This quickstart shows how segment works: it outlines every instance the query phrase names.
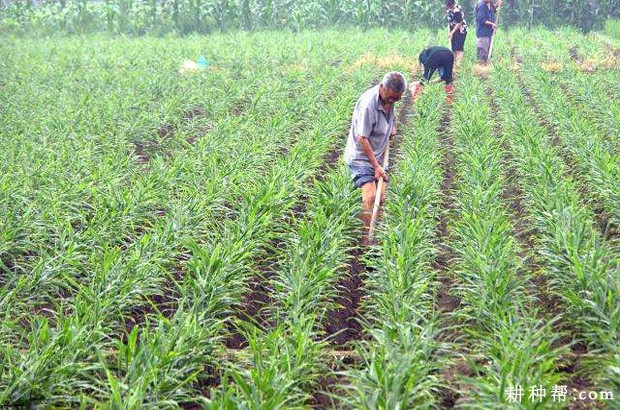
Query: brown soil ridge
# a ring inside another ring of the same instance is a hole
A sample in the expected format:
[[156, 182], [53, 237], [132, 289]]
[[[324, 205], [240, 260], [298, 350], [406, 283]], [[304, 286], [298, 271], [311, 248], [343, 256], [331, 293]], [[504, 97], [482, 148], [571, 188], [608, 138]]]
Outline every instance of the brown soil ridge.
[[163, 292], [157, 295], [153, 295], [145, 298], [143, 305], [137, 308], [125, 319], [124, 328], [125, 332], [122, 336], [122, 342], [126, 344], [128, 336], [136, 326], [141, 326], [146, 323], [149, 316], [159, 314], [168, 319], [172, 318], [178, 309], [180, 294], [178, 290], [178, 285], [184, 280], [185, 272], [183, 265], [189, 258], [183, 254], [179, 254], [174, 258], [171, 272], [164, 282], [161, 288]]
[[455, 209], [455, 205], [453, 196], [456, 189], [456, 170], [455, 145], [449, 131], [450, 117], [450, 113], [448, 108], [446, 108], [439, 129], [439, 133], [443, 147], [443, 152], [442, 167], [444, 171], [441, 187], [442, 202], [441, 207], [442, 213], [437, 225], [436, 242], [439, 251], [435, 259], [432, 264], [432, 268], [437, 271], [439, 275], [438, 279], [441, 284], [438, 296], [438, 308], [441, 313], [448, 313], [454, 311], [460, 306], [460, 300], [451, 294], [450, 289], [454, 286], [454, 282], [448, 273], [450, 263], [455, 255], [448, 243], [450, 238], [450, 234], [448, 226], [448, 220]]
[[[444, 328], [450, 328], [452, 323], [451, 314], [461, 307], [461, 299], [451, 291], [456, 285], [455, 279], [450, 274], [450, 265], [455, 256], [453, 249], [449, 244], [451, 235], [448, 223], [456, 208], [454, 197], [457, 179], [456, 166], [455, 143], [450, 132], [450, 106], [447, 105], [441, 122], [438, 131], [443, 149], [443, 157], [441, 163], [443, 171], [443, 178], [441, 184], [442, 203], [440, 208], [441, 212], [437, 226], [435, 243], [438, 249], [438, 253], [431, 266], [437, 273], [437, 280], [439, 284], [437, 291], [436, 304]], [[469, 367], [456, 361], [442, 370], [441, 375], [444, 382], [439, 391], [439, 404], [440, 408], [448, 409], [455, 408], [461, 398], [459, 391], [457, 375], [468, 375], [470, 371]], [[458, 330], [445, 331], [443, 337], [446, 342], [454, 341], [458, 336]]]
[[[154, 156], [158, 154], [162, 146], [161, 142], [172, 138], [177, 130], [177, 126], [167, 121], [156, 129], [156, 134], [159, 139], [159, 142], [152, 138], [145, 140], [132, 142], [134, 155], [138, 164], [143, 165], [147, 164]], [[200, 106], [196, 106], [186, 110], [180, 115], [183, 122], [191, 121], [197, 118], [205, 117], [207, 114], [205, 108]], [[202, 127], [197, 135], [188, 137], [187, 142], [193, 145], [197, 139], [205, 134], [210, 129], [207, 127]]]
[[334, 300], [338, 308], [328, 311], [325, 317], [324, 332], [329, 336], [331, 344], [337, 346], [345, 348], [351, 341], [361, 340], [362, 327], [359, 321], [360, 315], [359, 311], [363, 294], [363, 284], [362, 275], [367, 269], [361, 258], [363, 254], [363, 249], [356, 247], [349, 252], [349, 260], [347, 272], [339, 280], [336, 286], [338, 294]]
[[273, 289], [270, 280], [274, 273], [272, 266], [277, 254], [277, 250], [281, 249], [284, 245], [281, 239], [274, 239], [265, 250], [264, 254], [257, 263], [257, 267], [258, 273], [250, 278], [247, 285], [248, 290], [243, 297], [243, 301], [234, 309], [233, 320], [226, 321], [226, 337], [223, 342], [227, 348], [236, 350], [248, 347], [248, 342], [245, 336], [235, 325], [234, 320], [251, 323], [263, 329], [267, 329], [274, 324], [269, 321], [268, 308], [273, 305]]

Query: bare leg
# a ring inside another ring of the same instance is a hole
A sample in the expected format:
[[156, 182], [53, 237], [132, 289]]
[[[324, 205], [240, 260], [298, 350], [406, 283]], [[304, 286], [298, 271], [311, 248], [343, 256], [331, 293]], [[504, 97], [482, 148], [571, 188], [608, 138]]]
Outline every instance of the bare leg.
[[423, 90], [423, 86], [418, 82], [417, 81], [415, 85], [412, 89], [412, 95], [413, 103], [415, 103], [416, 99], [420, 96]]
[[368, 233], [372, 217], [372, 211], [374, 206], [374, 202], [376, 194], [376, 186], [375, 182], [369, 182], [362, 186], [361, 190], [362, 192], [362, 210], [360, 216], [360, 218], [364, 224], [364, 232], [362, 238], [362, 245], [364, 246], [368, 245]]
[[385, 203], [386, 191], [388, 183], [386, 182], [383, 183], [380, 202], [380, 206], [378, 211], [377, 218], [378, 219], [381, 217], [384, 204]]
[[454, 98], [453, 88], [452, 84], [450, 84], [445, 86], [445, 90], [447, 99], [446, 99], [448, 107], [449, 106], [453, 104]]
[[455, 60], [456, 66], [460, 66], [461, 61], [463, 57], [463, 51], [456, 51], [455, 56]]
[[[377, 186], [375, 182], [371, 182], [362, 186], [362, 211], [360, 217], [364, 224], [364, 233], [362, 239], [362, 245], [366, 247], [369, 243], [368, 234], [372, 218], [372, 214], [376, 197]], [[385, 201], [386, 190], [388, 183], [383, 183], [380, 202], [380, 207], [378, 211], [377, 218], [380, 218], [382, 212], [382, 208]]]

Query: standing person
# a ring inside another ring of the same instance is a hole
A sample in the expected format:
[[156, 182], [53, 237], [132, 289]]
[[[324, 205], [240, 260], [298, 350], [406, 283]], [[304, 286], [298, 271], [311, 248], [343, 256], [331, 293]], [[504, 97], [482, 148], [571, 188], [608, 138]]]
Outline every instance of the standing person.
[[456, 0], [446, 0], [446, 18], [448, 23], [449, 39], [451, 43], [451, 49], [455, 56], [455, 62], [457, 66], [459, 66], [463, 56], [464, 48], [464, 44], [466, 39], [468, 26], [464, 18], [464, 13], [461, 7]]
[[491, 40], [497, 27], [496, 20], [496, 11], [501, 5], [503, 0], [499, 0], [496, 4], [491, 0], [480, 0], [475, 9], [476, 18], [477, 50], [477, 55], [478, 63], [482, 65], [488, 65], [489, 52], [491, 44]]
[[414, 99], [421, 94], [424, 84], [429, 82], [436, 70], [439, 75], [439, 79], [434, 81], [445, 81], [445, 90], [448, 95], [448, 100], [450, 103], [453, 91], [453, 77], [454, 55], [451, 50], [446, 47], [440, 46], [434, 46], [424, 49], [419, 55], [419, 61], [423, 68], [422, 80], [414, 83], [415, 87], [413, 91], [413, 95]]
[[[365, 246], [368, 242], [368, 231], [370, 226], [377, 188], [377, 181], [382, 176], [387, 183], [388, 178], [387, 171], [382, 165], [385, 153], [391, 136], [396, 135], [394, 104], [401, 99], [403, 93], [406, 88], [406, 81], [403, 75], [396, 71], [385, 74], [380, 84], [364, 92], [357, 102], [353, 113], [351, 126], [344, 154], [344, 158], [349, 167], [351, 176], [356, 187], [361, 188], [362, 198], [362, 207], [361, 218], [365, 226], [365, 230], [362, 242]], [[385, 183], [381, 194], [381, 205], [385, 200]]]

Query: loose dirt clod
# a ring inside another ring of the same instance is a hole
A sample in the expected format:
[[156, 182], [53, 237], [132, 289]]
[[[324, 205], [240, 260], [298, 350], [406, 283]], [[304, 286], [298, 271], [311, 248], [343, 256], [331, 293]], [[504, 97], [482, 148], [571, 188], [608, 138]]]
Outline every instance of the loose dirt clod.
[[162, 139], [166, 139], [172, 136], [175, 130], [175, 129], [174, 125], [170, 124], [165, 124], [158, 128], [157, 132], [160, 138]]

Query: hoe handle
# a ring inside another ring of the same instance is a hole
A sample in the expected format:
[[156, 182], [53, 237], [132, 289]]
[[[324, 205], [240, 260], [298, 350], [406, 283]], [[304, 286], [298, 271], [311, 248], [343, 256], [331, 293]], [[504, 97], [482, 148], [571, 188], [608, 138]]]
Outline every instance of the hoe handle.
[[495, 37], [496, 37], [498, 29], [499, 29], [499, 18], [502, 7], [499, 7], [497, 11], [496, 20], [496, 28], [491, 39], [491, 43], [489, 48], [489, 52], [487, 61], [489, 61], [490, 62], [493, 50]]
[[[385, 182], [383, 177], [381, 176], [378, 181], [375, 197], [374, 205], [368, 234], [368, 242], [372, 243], [374, 232], [380, 206], [381, 199], [381, 195]], [[387, 167], [389, 155], [389, 139], [388, 141], [388, 145], [385, 152], [383, 162], [383, 170]]]

